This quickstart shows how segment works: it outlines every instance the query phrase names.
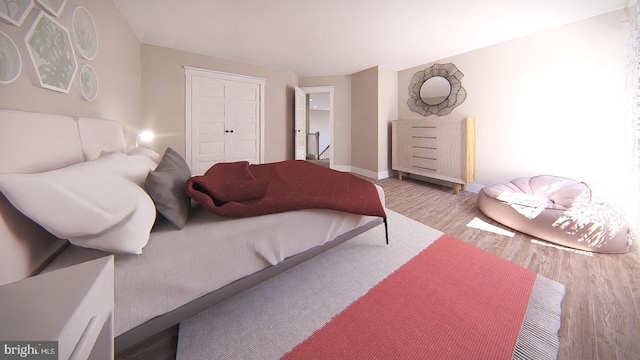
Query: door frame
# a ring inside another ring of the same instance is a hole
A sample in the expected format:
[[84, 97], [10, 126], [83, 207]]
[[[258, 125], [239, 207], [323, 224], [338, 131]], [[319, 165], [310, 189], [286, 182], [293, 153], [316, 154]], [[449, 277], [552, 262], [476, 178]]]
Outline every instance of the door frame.
[[[330, 168], [334, 169], [334, 151], [335, 147], [334, 134], [335, 131], [334, 126], [334, 96], [335, 86], [310, 86], [308, 87], [299, 87], [302, 89], [308, 94], [315, 93], [329, 93], [329, 111], [330, 143], [329, 152], [330, 164]], [[307, 112], [310, 111], [308, 101], [307, 103]]]
[[184, 66], [185, 72], [185, 109], [185, 160], [191, 169], [192, 157], [192, 81], [194, 76], [233, 81], [254, 83], [259, 85], [259, 130], [258, 139], [259, 144], [258, 148], [259, 153], [258, 155], [259, 163], [264, 163], [264, 130], [265, 112], [264, 95], [266, 79], [251, 76], [229, 73], [206, 69]]

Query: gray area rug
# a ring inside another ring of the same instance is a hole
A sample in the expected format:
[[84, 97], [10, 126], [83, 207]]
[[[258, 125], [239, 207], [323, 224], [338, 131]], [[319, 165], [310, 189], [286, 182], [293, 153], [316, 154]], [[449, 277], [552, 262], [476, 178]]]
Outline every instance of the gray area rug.
[[[384, 225], [378, 226], [211, 308], [181, 323], [179, 333], [177, 359], [278, 359], [302, 342], [376, 285], [440, 237], [443, 233], [387, 209], [390, 244], [385, 246]], [[556, 359], [559, 345], [557, 333], [560, 327], [560, 309], [565, 290], [564, 285], [537, 275], [512, 359]]]
[[443, 233], [387, 209], [390, 244], [385, 246], [384, 225], [378, 226], [213, 307], [185, 321], [180, 324], [177, 359], [278, 359], [323, 326], [334, 316], [342, 311], [350, 304], [441, 236]]

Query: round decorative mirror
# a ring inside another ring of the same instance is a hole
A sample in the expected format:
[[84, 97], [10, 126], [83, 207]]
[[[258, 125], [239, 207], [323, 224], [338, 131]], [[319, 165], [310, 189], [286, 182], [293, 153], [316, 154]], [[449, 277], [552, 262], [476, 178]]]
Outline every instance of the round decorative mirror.
[[435, 64], [427, 68], [423, 71], [418, 71], [412, 78], [409, 88], [410, 98], [407, 102], [411, 110], [425, 116], [434, 114], [440, 116], [448, 114], [456, 107], [464, 102], [467, 95], [466, 91], [461, 85], [460, 79], [465, 75], [457, 69], [454, 64], [449, 63], [447, 64]]
[[441, 76], [435, 76], [425, 80], [420, 89], [420, 99], [428, 105], [437, 105], [445, 101], [449, 95], [451, 91], [451, 85], [447, 79]]

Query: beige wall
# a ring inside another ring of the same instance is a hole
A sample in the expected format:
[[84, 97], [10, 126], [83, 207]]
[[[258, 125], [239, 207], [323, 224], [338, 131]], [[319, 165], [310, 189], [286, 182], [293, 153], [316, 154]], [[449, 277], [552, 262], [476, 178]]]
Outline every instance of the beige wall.
[[380, 177], [388, 177], [391, 169], [391, 121], [398, 119], [398, 104], [396, 100], [398, 97], [398, 72], [387, 68], [378, 67], [379, 75], [379, 79], [378, 90], [379, 94], [378, 99], [378, 166], [377, 171]]
[[77, 5], [84, 6], [90, 13], [95, 23], [98, 36], [98, 52], [94, 59], [86, 60], [76, 53], [76, 59], [79, 65], [88, 64], [95, 69], [98, 80], [98, 94], [96, 100], [91, 102], [83, 100], [77, 87], [78, 78], [77, 74], [68, 94], [41, 88], [38, 84], [34, 69], [24, 42], [24, 37], [35, 20], [39, 7], [34, 7], [20, 28], [16, 26], [0, 21], [0, 30], [12, 38], [19, 48], [22, 59], [22, 70], [18, 78], [12, 84], [0, 84], [0, 108], [6, 109], [107, 118], [121, 121], [126, 129], [128, 139], [131, 144], [134, 140], [141, 109], [140, 43], [118, 9], [112, 1], [96, 0], [69, 0], [66, 4], [60, 17], [55, 19], [68, 29], [71, 28], [70, 14]]
[[352, 120], [351, 149], [352, 153], [351, 160], [353, 171], [361, 173], [363, 170], [369, 172], [377, 173], [378, 167], [378, 83], [378, 66], [362, 71], [352, 75]]
[[298, 77], [291, 72], [242, 63], [150, 45], [142, 44], [142, 107], [141, 126], [153, 129], [157, 136], [149, 147], [161, 152], [167, 147], [172, 147], [184, 156], [185, 152], [185, 66], [258, 77], [266, 79], [265, 92], [265, 154], [264, 158], [266, 162], [278, 161], [293, 158], [293, 89], [298, 83]]
[[390, 127], [391, 121], [397, 119], [398, 115], [397, 99], [398, 95], [398, 72], [377, 66], [352, 75], [352, 139], [351, 143], [352, 159], [352, 171], [364, 175], [375, 178], [381, 178], [388, 177], [391, 166], [390, 159]]
[[333, 147], [333, 164], [336, 169], [347, 169], [351, 164], [351, 76], [308, 77], [299, 79], [299, 86], [303, 87], [320, 86], [334, 86], [334, 143], [330, 145]]
[[[469, 94], [466, 101], [451, 113], [461, 118], [471, 116], [477, 119], [477, 184], [485, 185], [509, 180], [517, 177], [541, 174], [553, 174], [586, 180], [598, 188], [605, 188], [608, 196], [623, 196], [614, 194], [628, 178], [623, 160], [625, 65], [627, 26], [622, 10], [438, 61], [442, 63], [453, 62], [464, 74], [462, 84]], [[432, 64], [426, 64], [399, 72], [399, 91], [398, 102], [400, 118], [410, 119], [422, 118], [419, 114], [411, 112], [407, 105], [409, 83], [413, 74]]]

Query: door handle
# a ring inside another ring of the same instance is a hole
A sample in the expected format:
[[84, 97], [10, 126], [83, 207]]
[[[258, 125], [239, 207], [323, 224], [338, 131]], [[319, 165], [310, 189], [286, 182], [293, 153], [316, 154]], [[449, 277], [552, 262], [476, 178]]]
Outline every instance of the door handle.
[[235, 131], [233, 130], [225, 130], [225, 133], [232, 133]]

